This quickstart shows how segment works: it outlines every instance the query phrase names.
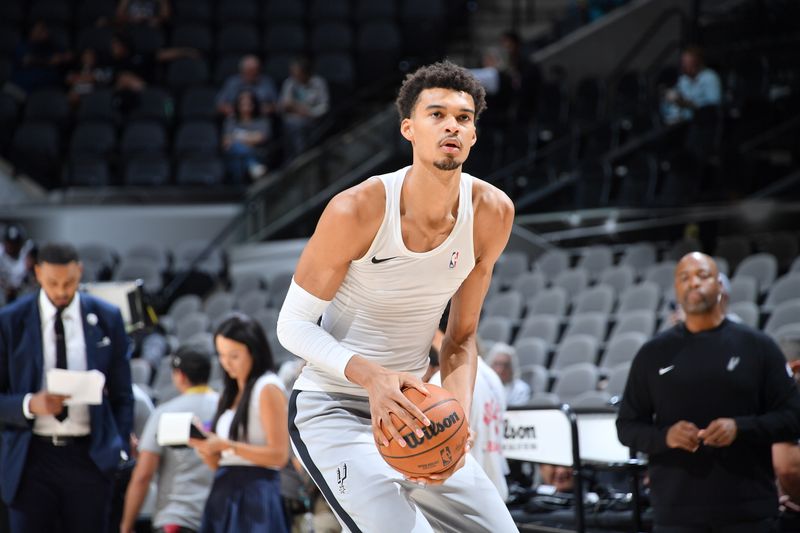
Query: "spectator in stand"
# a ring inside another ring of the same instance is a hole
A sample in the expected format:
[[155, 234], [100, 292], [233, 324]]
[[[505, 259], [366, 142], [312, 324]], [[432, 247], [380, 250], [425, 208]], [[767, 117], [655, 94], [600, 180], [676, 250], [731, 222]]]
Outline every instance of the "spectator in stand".
[[[800, 443], [796, 442], [775, 443], [772, 448], [772, 458], [780, 496], [779, 500], [781, 505], [780, 532], [791, 532], [800, 531]], [[800, 338], [783, 338], [779, 340], [779, 345], [788, 362], [788, 366], [791, 371], [796, 382], [800, 381]]]
[[47, 24], [40, 20], [34, 22], [31, 28], [27, 39], [18, 44], [15, 51], [11, 81], [13, 85], [24, 93], [28, 94], [37, 90], [52, 87], [59, 87], [63, 79], [62, 69], [72, 60], [72, 53], [58, 46], [52, 39]]
[[34, 262], [31, 254], [34, 250], [34, 243], [26, 238], [23, 230], [19, 225], [11, 224], [4, 229], [3, 247], [0, 251], [0, 289], [3, 293], [0, 297], [0, 302], [8, 303], [14, 300], [33, 275]]
[[528, 404], [532, 392], [529, 385], [519, 378], [519, 364], [515, 349], [510, 345], [503, 343], [495, 343], [490, 350], [486, 358], [489, 365], [497, 374], [503, 384], [506, 396], [506, 405], [509, 407]]
[[718, 107], [721, 103], [721, 85], [719, 76], [715, 71], [706, 66], [702, 49], [695, 46], [690, 46], [685, 49], [681, 55], [681, 67], [682, 73], [675, 87], [666, 91], [663, 96], [662, 115], [666, 123], [673, 123], [692, 119], [697, 110], [709, 106]]
[[147, 24], [155, 27], [162, 26], [168, 22], [171, 16], [171, 8], [168, 0], [120, 0], [116, 13], [118, 22], [122, 24]]
[[269, 76], [261, 73], [260, 60], [254, 55], [245, 55], [240, 61], [238, 73], [229, 77], [218, 94], [216, 102], [218, 112], [227, 117], [234, 114], [234, 105], [239, 94], [246, 90], [253, 91], [261, 105], [261, 114], [270, 114], [274, 112], [277, 98], [275, 85]]
[[70, 102], [73, 107], [77, 107], [81, 97], [94, 91], [96, 87], [109, 85], [111, 81], [111, 75], [110, 70], [99, 65], [96, 51], [91, 48], [85, 48], [80, 55], [80, 61], [76, 69], [71, 70], [67, 75], [66, 79], [66, 83], [68, 87], [68, 97]]
[[285, 154], [287, 158], [295, 157], [307, 147], [310, 131], [314, 125], [329, 109], [329, 93], [327, 83], [322, 77], [313, 74], [308, 59], [300, 57], [293, 60], [290, 66], [290, 75], [284, 82], [280, 93], [279, 107], [283, 122], [283, 136], [285, 143]]
[[181, 348], [171, 358], [172, 380], [181, 395], [159, 406], [149, 418], [139, 442], [139, 454], [125, 498], [125, 508], [119, 528], [120, 533], [131, 533], [148, 491], [150, 483], [157, 473], [158, 491], [152, 524], [157, 533], [191, 533], [199, 530], [205, 501], [209, 493], [213, 480], [213, 473], [203, 465], [201, 459], [192, 449], [183, 447], [163, 447], [158, 444], [157, 427], [162, 413], [193, 412], [203, 424], [211, 424], [220, 396], [207, 385], [211, 370], [211, 360], [209, 356], [190, 348]]
[[263, 148], [272, 135], [269, 120], [261, 115], [259, 102], [255, 93], [249, 90], [245, 90], [237, 96], [234, 114], [225, 120], [222, 144], [227, 159], [229, 172], [233, 180], [237, 183], [244, 183], [248, 175], [253, 179], [257, 179], [263, 176], [267, 170], [263, 162]]

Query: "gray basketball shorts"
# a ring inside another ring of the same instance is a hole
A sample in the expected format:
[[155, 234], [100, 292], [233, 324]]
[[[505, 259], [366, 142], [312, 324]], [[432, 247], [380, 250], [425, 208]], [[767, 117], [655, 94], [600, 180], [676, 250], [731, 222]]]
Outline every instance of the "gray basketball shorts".
[[465, 465], [440, 486], [422, 486], [408, 481], [382, 459], [373, 438], [368, 398], [336, 393], [294, 390], [289, 405], [289, 431], [294, 452], [321, 491], [343, 528], [351, 533], [426, 533], [431, 532], [464, 533], [506, 533], [518, 531], [505, 505], [495, 487], [472, 456], [468, 455]]

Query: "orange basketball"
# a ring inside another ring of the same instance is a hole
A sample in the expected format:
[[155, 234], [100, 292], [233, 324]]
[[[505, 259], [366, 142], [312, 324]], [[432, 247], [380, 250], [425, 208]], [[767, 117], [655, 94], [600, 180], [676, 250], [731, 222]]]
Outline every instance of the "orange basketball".
[[425, 384], [431, 395], [427, 396], [413, 388], [407, 388], [403, 392], [429, 419], [433, 425], [423, 428], [424, 436], [420, 438], [398, 418], [392, 416], [395, 427], [406, 442], [406, 446], [402, 447], [393, 439], [389, 441], [389, 447], [378, 446], [380, 453], [388, 464], [405, 475], [414, 476], [439, 473], [451, 467], [460, 460], [465, 452], [468, 435], [468, 423], [461, 405], [448, 391], [435, 385]]

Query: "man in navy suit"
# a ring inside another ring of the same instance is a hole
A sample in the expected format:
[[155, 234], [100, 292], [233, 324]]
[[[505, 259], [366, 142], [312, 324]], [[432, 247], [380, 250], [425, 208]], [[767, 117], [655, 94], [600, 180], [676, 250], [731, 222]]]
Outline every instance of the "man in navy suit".
[[[78, 291], [82, 268], [75, 248], [65, 244], [52, 244], [41, 247], [35, 271], [41, 290], [0, 310], [0, 494], [9, 507], [11, 530], [16, 533], [49, 533], [57, 530], [66, 533], [105, 532], [113, 477], [122, 458], [127, 456], [133, 416], [133, 402], [129, 362], [130, 345], [120, 312], [116, 307]], [[47, 392], [44, 376], [53, 367], [79, 371], [95, 369], [106, 375], [102, 405], [64, 405], [66, 398]]]

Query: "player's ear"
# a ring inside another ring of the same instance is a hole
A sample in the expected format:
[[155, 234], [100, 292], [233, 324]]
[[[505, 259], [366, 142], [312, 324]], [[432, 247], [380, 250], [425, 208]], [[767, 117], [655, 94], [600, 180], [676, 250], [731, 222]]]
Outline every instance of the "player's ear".
[[474, 145], [477, 141], [477, 128], [473, 128], [472, 134], [472, 138], [470, 142], [470, 147], [474, 146]]
[[413, 126], [410, 118], [406, 118], [402, 120], [400, 127], [400, 131], [404, 138], [410, 142], [413, 142]]

